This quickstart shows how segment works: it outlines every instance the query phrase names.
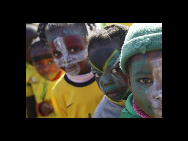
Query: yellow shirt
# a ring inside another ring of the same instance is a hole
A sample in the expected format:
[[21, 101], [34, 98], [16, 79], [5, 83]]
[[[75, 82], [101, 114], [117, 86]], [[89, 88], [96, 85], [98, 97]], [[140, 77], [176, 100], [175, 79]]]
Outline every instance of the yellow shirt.
[[[37, 72], [35, 68], [33, 67], [35, 66], [30, 65], [32, 64], [26, 63], [26, 97], [33, 96], [34, 94], [32, 90], [31, 83], [29, 82], [31, 77], [32, 77], [37, 74]], [[40, 75], [39, 77], [41, 77]]]
[[[37, 74], [37, 72], [35, 68], [35, 67], [28, 63], [26, 63], [26, 97], [29, 97], [34, 95], [32, 88], [31, 83], [29, 82], [31, 77]], [[26, 110], [26, 119], [27, 117], [27, 108]]]
[[93, 115], [95, 109], [99, 103], [103, 96], [103, 94], [99, 88], [96, 81], [95, 82], [95, 77], [94, 77], [88, 81], [83, 83], [77, 83], [73, 82], [69, 79], [68, 79], [67, 75], [62, 75], [54, 86], [52, 90], [52, 94], [51, 97], [53, 106], [55, 111], [61, 119], [62, 118], [91, 118]]
[[[37, 72], [33, 66], [29, 64], [26, 69], [26, 97], [34, 95], [35, 96], [36, 104], [36, 105], [40, 103], [41, 102], [48, 102], [51, 106], [52, 104], [51, 99], [51, 95], [52, 87], [54, 86], [58, 79], [53, 81], [50, 81], [45, 79], [40, 75]], [[40, 116], [37, 112], [37, 118], [57, 118], [57, 116], [54, 112], [46, 116]], [[61, 74], [61, 76], [66, 72], [64, 71], [62, 71]], [[31, 71], [28, 71], [29, 70]]]
[[122, 100], [124, 99], [116, 101], [112, 100], [105, 95], [106, 98], [112, 102], [119, 105], [125, 106], [126, 100]]

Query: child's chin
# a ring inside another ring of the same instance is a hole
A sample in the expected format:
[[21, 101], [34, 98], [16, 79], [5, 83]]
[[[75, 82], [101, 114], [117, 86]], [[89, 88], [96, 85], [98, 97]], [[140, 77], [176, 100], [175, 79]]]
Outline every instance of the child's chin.
[[110, 97], [109, 96], [107, 97], [114, 101], [117, 101], [122, 99], [123, 97], [120, 95], [112, 97]]
[[151, 112], [153, 112], [151, 117], [156, 118], [162, 118], [162, 109], [158, 108], [159, 109], [155, 108], [150, 109], [153, 111]]

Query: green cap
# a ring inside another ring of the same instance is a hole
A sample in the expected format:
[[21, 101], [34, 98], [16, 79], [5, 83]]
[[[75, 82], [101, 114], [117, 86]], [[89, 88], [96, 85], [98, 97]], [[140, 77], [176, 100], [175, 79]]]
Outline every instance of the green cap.
[[121, 54], [120, 62], [120, 66], [124, 74], [126, 74], [126, 72], [125, 67], [128, 59], [133, 56], [140, 53], [144, 54], [149, 51], [162, 49], [162, 23], [133, 23], [128, 32], [125, 38], [124, 45], [123, 43]]

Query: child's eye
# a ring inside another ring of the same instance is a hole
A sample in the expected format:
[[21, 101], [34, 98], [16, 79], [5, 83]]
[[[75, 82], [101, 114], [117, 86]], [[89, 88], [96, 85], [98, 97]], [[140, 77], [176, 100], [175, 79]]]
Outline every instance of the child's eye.
[[112, 73], [115, 73], [121, 69], [119, 68], [114, 68], [113, 70], [112, 68]]
[[151, 81], [151, 79], [147, 78], [142, 78], [138, 80], [139, 82], [145, 84], [146, 83], [150, 83]]
[[50, 65], [54, 63], [55, 62], [51, 60], [47, 63]]
[[59, 57], [61, 54], [61, 52], [55, 52], [54, 55], [55, 57]]
[[71, 53], [73, 53], [77, 51], [77, 48], [73, 48], [69, 51], [71, 51]]

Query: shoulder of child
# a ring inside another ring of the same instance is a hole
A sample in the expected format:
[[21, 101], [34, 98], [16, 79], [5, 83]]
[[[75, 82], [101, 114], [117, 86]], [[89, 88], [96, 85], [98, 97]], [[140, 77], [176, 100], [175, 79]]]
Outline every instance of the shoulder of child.
[[126, 106], [122, 111], [119, 117], [120, 118], [141, 118], [135, 111], [132, 104], [133, 96], [131, 93], [127, 99], [125, 106]]

